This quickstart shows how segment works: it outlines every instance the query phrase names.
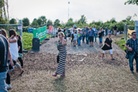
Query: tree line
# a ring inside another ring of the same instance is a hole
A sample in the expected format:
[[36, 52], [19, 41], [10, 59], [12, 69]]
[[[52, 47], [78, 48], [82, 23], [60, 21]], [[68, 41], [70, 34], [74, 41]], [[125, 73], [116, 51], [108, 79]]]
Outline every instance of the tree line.
[[[107, 28], [111, 30], [112, 30], [112, 29], [115, 25], [117, 26], [119, 31], [123, 31], [124, 29], [124, 25], [127, 24], [130, 30], [131, 28], [133, 31], [134, 27], [134, 21], [131, 16], [129, 16], [126, 18], [118, 22], [115, 18], [113, 18], [105, 22], [99, 21], [92, 21], [91, 23], [87, 23], [87, 17], [86, 19], [85, 15], [82, 15], [79, 20], [75, 21], [74, 22], [73, 18], [67, 19], [69, 20], [65, 23], [60, 23], [62, 22], [58, 19], [57, 19], [54, 21], [48, 19], [44, 16], [40, 16], [39, 18], [34, 18], [32, 22], [29, 22], [31, 21], [27, 18], [23, 18], [22, 20], [24, 28], [33, 27], [33, 28], [37, 28], [43, 26], [47, 26], [51, 25], [55, 27], [56, 28], [69, 28], [74, 26], [75, 25], [80, 28], [86, 27], [87, 26], [92, 27], [96, 27], [98, 29], [102, 27], [103, 28]], [[11, 24], [17, 24], [17, 22], [15, 18], [13, 18], [8, 22]]]

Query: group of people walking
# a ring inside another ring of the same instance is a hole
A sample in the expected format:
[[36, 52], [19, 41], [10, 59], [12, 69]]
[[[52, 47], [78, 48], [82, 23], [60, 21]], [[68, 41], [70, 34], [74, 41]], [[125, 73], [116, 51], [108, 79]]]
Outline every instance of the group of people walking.
[[[102, 50], [103, 51], [101, 56], [103, 60], [105, 52], [108, 51], [109, 51], [111, 58], [111, 60], [116, 60], [113, 57], [112, 43], [113, 41], [112, 42], [112, 37], [111, 37], [112, 35], [109, 31], [108, 34], [105, 39], [104, 44], [103, 46], [103, 33], [104, 35], [102, 28], [97, 32], [96, 33], [96, 29], [92, 28], [87, 28], [84, 30], [80, 30], [79, 28], [78, 33], [75, 29], [72, 33], [72, 38], [71, 42], [75, 43], [72, 45], [76, 46], [78, 42], [78, 46], [81, 46], [81, 38], [84, 44], [84, 38], [86, 38], [86, 44], [90, 43], [90, 47], [93, 46], [94, 36], [96, 35], [97, 38], [97, 34], [99, 37], [99, 45], [101, 46], [99, 46]], [[56, 77], [58, 74], [62, 76], [62, 77], [65, 76], [65, 71], [66, 55], [67, 52], [66, 51], [67, 40], [64, 38], [66, 38], [64, 33], [62, 32], [60, 32], [58, 36], [59, 36], [59, 39], [57, 47], [59, 51], [59, 60], [58, 64], [59, 62], [56, 72], [52, 75]], [[129, 60], [129, 64], [130, 70], [133, 74], [134, 73], [133, 62], [135, 58], [136, 64], [136, 71], [138, 74], [138, 39], [136, 37], [136, 32], [133, 32], [132, 34], [132, 38], [128, 39], [127, 43], [126, 44], [126, 48], [128, 52], [127, 53], [127, 57]], [[95, 40], [96, 43], [96, 38]]]
[[[81, 46], [82, 42], [83, 43], [89, 44], [90, 47], [93, 47], [93, 43], [94, 41], [97, 42], [97, 36], [99, 36], [99, 44], [100, 46], [98, 47], [102, 48], [103, 52], [102, 54], [102, 58], [104, 58], [104, 54], [106, 50], [109, 50], [110, 51], [111, 59], [112, 60], [114, 60], [113, 55], [112, 47], [112, 43], [111, 34], [109, 33], [105, 41], [105, 42], [104, 46], [103, 43], [102, 45], [103, 41], [104, 32], [102, 28], [98, 31], [97, 32], [96, 28], [89, 28], [87, 27], [81, 30], [81, 29], [76, 30], [75, 28], [72, 32], [71, 40], [71, 44], [72, 42], [74, 47], [78, 46], [76, 45]], [[57, 59], [58, 61], [58, 66], [55, 73], [53, 75], [55, 78], [58, 74], [61, 75], [63, 78], [65, 75], [65, 70], [66, 56], [67, 50], [66, 52], [67, 38], [65, 33], [65, 29], [63, 32], [61, 31], [60, 30], [58, 34], [59, 40], [57, 43], [57, 48], [59, 52], [58, 55]]]
[[93, 42], [97, 42], [97, 37], [99, 37], [100, 41], [99, 39], [99, 43], [102, 43], [102, 39], [104, 35], [104, 30], [102, 28], [98, 31], [95, 27], [92, 28], [86, 27], [82, 29], [77, 29], [79, 30], [75, 29], [71, 30], [71, 42], [72, 42], [74, 47], [78, 46], [76, 45], [80, 46], [83, 44], [81, 43], [86, 43], [87, 44], [91, 47], [93, 47]]
[[[7, 37], [7, 34], [5, 30], [1, 28], [0, 33], [0, 92], [7, 92], [7, 89], [11, 88], [10, 81], [10, 71], [14, 70], [15, 67], [18, 67], [20, 71], [21, 71], [19, 75], [22, 75], [23, 71], [23, 67], [22, 52], [22, 43], [21, 38], [20, 36], [16, 34], [15, 30], [11, 29], [9, 31], [9, 37]], [[108, 33], [108, 36], [105, 38], [104, 45], [102, 45], [103, 41], [103, 32], [102, 28], [98, 31], [94, 28], [86, 28], [82, 30], [79, 29], [77, 32], [75, 29], [72, 33], [72, 38], [73, 46], [77, 46], [75, 45], [81, 46], [81, 39], [83, 43], [89, 44], [91, 48], [93, 45], [94, 40], [96, 43], [96, 37], [99, 36], [99, 47], [103, 50], [102, 54], [102, 58], [104, 58], [104, 55], [105, 51], [109, 51], [111, 56], [111, 60], [114, 60], [113, 56], [112, 43], [111, 33]], [[61, 77], [65, 77], [65, 72], [66, 58], [67, 52], [66, 48], [67, 44], [67, 40], [64, 32], [59, 32], [58, 35], [59, 39], [57, 42], [57, 50], [59, 51], [57, 59], [58, 61], [58, 65], [56, 70], [54, 74], [53, 75], [55, 78], [57, 75], [61, 75]], [[129, 61], [130, 72], [134, 73], [134, 69], [133, 64], [134, 58], [136, 62], [136, 71], [138, 74], [138, 40], [136, 37], [136, 32], [133, 32], [132, 34], [132, 38], [128, 39], [127, 44], [126, 42], [127, 54], [127, 58]], [[20, 62], [20, 64], [16, 61], [19, 60]]]
[[[0, 32], [0, 92], [7, 92], [7, 90], [13, 88], [11, 87], [10, 74], [13, 70], [14, 71], [15, 68], [17, 68], [21, 71], [20, 72], [19, 76], [21, 76], [24, 71], [23, 68], [22, 52], [22, 44], [21, 37], [18, 35], [16, 33], [14, 29], [10, 29], [9, 32], [9, 38], [7, 35], [7, 31], [5, 29], [1, 29]], [[20, 64], [16, 61], [19, 60]]]

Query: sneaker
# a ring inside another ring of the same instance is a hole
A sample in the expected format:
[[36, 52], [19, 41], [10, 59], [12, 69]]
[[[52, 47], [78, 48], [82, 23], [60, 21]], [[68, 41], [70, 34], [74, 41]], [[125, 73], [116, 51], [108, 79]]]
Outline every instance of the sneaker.
[[11, 84], [7, 84], [7, 90], [13, 89], [12, 88]]
[[64, 78], [65, 78], [65, 74], [63, 74], [59, 77]]
[[51, 76], [55, 77], [57, 76], [57, 73], [56, 73]]
[[115, 60], [113, 57], [111, 60]]

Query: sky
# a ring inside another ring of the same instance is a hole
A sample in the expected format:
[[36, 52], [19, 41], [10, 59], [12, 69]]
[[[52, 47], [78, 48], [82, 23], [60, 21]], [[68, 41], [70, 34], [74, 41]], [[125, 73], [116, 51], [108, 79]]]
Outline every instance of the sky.
[[[102, 21], [104, 22], [113, 18], [114, 18], [118, 21], [120, 21], [124, 19], [126, 19], [127, 16], [133, 16], [135, 13], [138, 16], [138, 6], [134, 5], [124, 5], [124, 2], [128, 0], [9, 0], [9, 14], [10, 18], [21, 19], [28, 17], [31, 22], [34, 18], [37, 18], [41, 16], [46, 16], [46, 18], [51, 20], [54, 21], [57, 19], [64, 23], [67, 22], [68, 18], [73, 18], [73, 21], [76, 21], [80, 19], [81, 15], [85, 15], [87, 19], [88, 24], [89, 23], [93, 21]], [[134, 20], [138, 19], [138, 17], [132, 17]], [[70, 3], [70, 4], [68, 3], [69, 1]]]

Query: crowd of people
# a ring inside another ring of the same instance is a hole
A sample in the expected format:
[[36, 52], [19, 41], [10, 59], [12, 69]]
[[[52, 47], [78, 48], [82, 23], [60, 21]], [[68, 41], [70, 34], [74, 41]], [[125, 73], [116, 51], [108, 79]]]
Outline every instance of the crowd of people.
[[[63, 31], [59, 28], [57, 35], [58, 35], [59, 39], [59, 41], [57, 41], [57, 48], [59, 52], [57, 58], [58, 66], [56, 71], [53, 75], [55, 78], [57, 75], [61, 75], [61, 77], [64, 77], [65, 75], [65, 71], [66, 55], [66, 47], [68, 38], [68, 36], [70, 40], [71, 37], [71, 45], [72, 43], [73, 47], [80, 46], [83, 44], [87, 44], [91, 47], [94, 47], [94, 42], [97, 42], [97, 36], [99, 39], [99, 49], [100, 47], [103, 51], [102, 54], [102, 58], [103, 60], [105, 51], [109, 51], [111, 56], [111, 60], [114, 60], [113, 56], [112, 43], [111, 34], [109, 30], [106, 31], [106, 35], [105, 32], [101, 27], [98, 31], [95, 27], [92, 28], [86, 27], [82, 29], [73, 28], [71, 31], [71, 33], [69, 36], [68, 32], [68, 30], [67, 32], [65, 28]], [[103, 36], [106, 36], [106, 38], [103, 46]]]
[[[106, 28], [104, 31], [101, 27], [98, 31], [97, 29], [93, 27], [94, 28], [89, 28], [87, 27], [83, 29], [78, 29], [77, 31], [75, 27], [71, 32], [71, 35], [68, 37], [71, 37], [71, 44], [72, 42], [74, 47], [79, 46], [83, 43], [89, 44], [90, 47], [93, 47], [94, 46], [93, 42], [97, 42], [97, 36], [99, 39], [99, 46], [103, 52], [101, 56], [103, 60], [104, 56], [104, 55], [106, 51], [109, 51], [111, 58], [111, 60], [116, 60], [113, 58], [112, 41], [112, 36], [111, 38], [112, 33]], [[57, 56], [59, 56], [57, 60], [59, 60], [58, 63], [59, 63], [56, 71], [53, 75], [53, 76], [57, 76], [59, 73], [61, 76], [65, 76], [65, 70], [66, 54], [66, 44], [68, 35], [67, 37], [66, 33], [67, 35], [65, 28], [63, 32], [62, 33], [61, 28], [58, 32], [60, 33], [58, 35], [59, 39], [57, 47], [59, 51], [59, 55]], [[132, 38], [128, 39], [128, 40], [125, 46], [126, 46], [127, 52], [127, 59], [129, 60], [129, 64], [130, 70], [133, 74], [134, 73], [133, 62], [135, 58], [136, 64], [136, 71], [138, 74], [138, 39], [136, 37], [136, 32], [133, 32], [132, 34]], [[117, 28], [115, 25], [115, 31], [113, 35], [117, 36], [115, 35], [117, 34], [116, 32]], [[103, 43], [103, 36], [107, 36], [105, 38], [104, 45]]]
[[[22, 41], [20, 36], [16, 34], [15, 30], [11, 29], [9, 31], [9, 36], [8, 38], [6, 30], [2, 29], [0, 31], [0, 92], [7, 92], [8, 89], [11, 89], [10, 73], [16, 68], [19, 69], [20, 73], [19, 75], [20, 77], [23, 73], [24, 72], [23, 67], [23, 62], [22, 55], [23, 57], [22, 50]], [[95, 27], [91, 28], [87, 27], [85, 28], [76, 30], [78, 29], [74, 28], [71, 32], [71, 34], [69, 37], [71, 38], [71, 42], [75, 49], [76, 46], [80, 46], [83, 44], [87, 44], [91, 47], [94, 47], [94, 42], [97, 42], [97, 36], [99, 39], [99, 49], [100, 47], [102, 51], [103, 50], [102, 54], [102, 58], [104, 58], [105, 51], [109, 51], [111, 56], [111, 60], [115, 60], [113, 57], [112, 43], [112, 39], [111, 35], [112, 35], [110, 31], [104, 30], [101, 27], [98, 31]], [[57, 42], [57, 49], [59, 52], [57, 57], [57, 61], [58, 65], [56, 70], [54, 74], [52, 76], [56, 77], [58, 75], [62, 76], [60, 77], [65, 77], [65, 71], [66, 59], [67, 51], [66, 49], [68, 36], [67, 35], [66, 30], [63, 31], [59, 30], [58, 35], [59, 40]], [[136, 62], [136, 71], [138, 74], [138, 40], [136, 37], [136, 32], [133, 32], [132, 34], [132, 38], [128, 39], [127, 44], [126, 42], [127, 55], [128, 56], [126, 56], [129, 62], [130, 71], [133, 73], [134, 73], [134, 69], [133, 64], [134, 58]], [[103, 36], [107, 36], [105, 38], [104, 45], [103, 43]], [[18, 60], [20, 63], [20, 64], [17, 62]]]
[[[12, 72], [16, 69], [15, 68], [19, 69], [20, 73], [19, 76], [21, 76], [22, 75], [24, 71], [23, 68], [22, 49], [22, 44], [21, 37], [18, 35], [16, 33], [14, 29], [10, 29], [9, 32], [9, 36], [8, 38], [7, 31], [5, 29], [1, 29], [0, 32], [0, 92], [8, 92], [6, 91], [12, 88], [11, 84], [11, 80], [10, 76], [11, 72]], [[20, 63], [20, 64], [17, 62], [18, 60]]]

